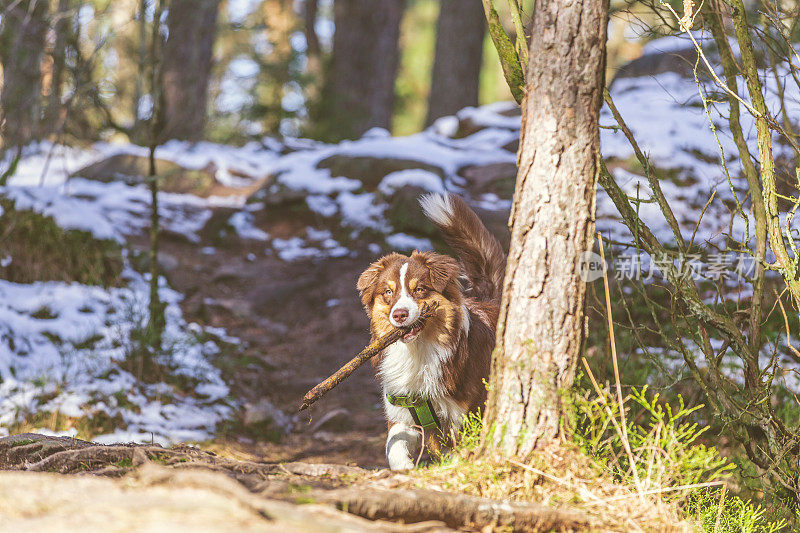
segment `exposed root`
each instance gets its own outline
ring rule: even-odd
[[[534,503],[506,502],[458,494],[418,489],[414,490],[402,489],[392,490],[358,487],[313,494],[320,500],[336,505],[338,508],[371,520],[385,519],[410,523],[438,520],[453,528],[473,528],[482,529],[488,527],[511,528],[515,531],[574,531],[585,530],[591,526],[590,519],[581,513],[561,510]]]

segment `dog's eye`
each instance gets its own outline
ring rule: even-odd
[[[387,297],[391,297],[393,293],[392,289],[389,289],[387,288],[384,293],[385,296]]]
[[[415,288],[413,292],[414,292],[415,295],[420,296],[424,294],[426,290],[425,288],[420,286],[420,287]]]

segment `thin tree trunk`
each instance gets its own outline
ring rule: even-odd
[[[772,130],[769,123],[771,116],[764,97],[748,22],[746,8],[741,0],[731,0],[730,6],[735,35],[739,46],[742,66],[740,71],[744,79],[753,107],[758,114],[755,119],[761,176],[762,193],[765,211],[768,241],[782,276],[795,301],[800,302],[800,273],[796,264],[789,254],[781,225],[772,144]]]
[[[51,134],[56,133],[59,129],[62,115],[65,111],[62,107],[62,89],[66,64],[66,52],[71,26],[72,13],[71,8],[71,0],[59,0],[54,22],[54,29],[55,37],[52,55],[53,62],[51,79],[46,111],[44,128]]]
[[[4,148],[18,147],[40,138],[42,101],[41,86],[41,63],[47,26],[48,4],[47,0],[20,0],[16,2],[4,2],[2,29],[0,29],[0,60],[3,66],[3,82],[0,94],[0,123],[3,127],[0,135]]]
[[[756,230],[756,260],[750,314],[750,345],[754,354],[761,348],[761,327],[765,273],[763,262],[766,256],[767,240],[767,219],[766,210],[758,174],[755,166],[741,126],[739,101],[733,96],[728,95],[729,108],[728,123],[738,151],[745,178],[748,184]],[[706,5],[707,21],[720,53],[720,58],[728,89],[734,94],[739,94],[737,81],[738,67],[726,33],[724,31],[722,17],[719,3]],[[749,387],[757,386],[758,367],[746,369],[745,380]],[[758,361],[750,361],[747,365],[751,367]]]
[[[523,104],[522,135],[519,156],[519,170],[511,215],[512,236],[497,334],[498,342],[490,382],[485,424],[486,442],[506,456],[526,456],[540,444],[560,436],[563,408],[560,392],[571,386],[583,342],[585,286],[579,275],[578,262],[593,240],[595,189],[600,155],[598,120],[602,97],[607,16],[605,0],[554,0],[536,6],[530,48],[526,98]]]
[[[171,0],[167,20],[169,35],[163,51],[163,90],[165,121],[161,139],[180,139],[196,141],[202,139],[205,126],[209,78],[212,61],[213,45],[215,41],[219,0]]]
[[[295,12],[293,0],[264,0],[262,10],[268,41],[271,46],[268,54],[263,60],[260,86],[256,92],[265,134],[279,134],[281,123],[286,114],[283,108],[283,99],[287,85],[291,80],[291,65],[294,53],[291,43],[291,35],[299,29],[299,18]]]
[[[304,8],[304,26],[307,45],[306,55],[307,59],[306,72],[309,78],[305,86],[307,100],[314,102],[318,101],[323,81],[323,54],[321,45],[316,28],[319,8],[317,0],[306,0]]]
[[[481,0],[442,0],[437,27],[437,36],[427,119],[425,125],[429,125],[439,117],[454,114],[462,108],[478,104],[479,89],[482,54],[486,23]]]
[[[162,93],[164,72],[159,58],[164,57],[161,47],[160,22],[165,0],[157,0],[151,35],[149,59],[151,63],[150,80],[150,92],[153,103],[150,120],[149,171],[148,180],[151,202],[149,240],[149,269],[150,277],[149,306],[148,304],[149,316],[146,339],[153,352],[161,349],[165,324],[165,306],[160,299],[159,288],[159,280],[160,276],[158,260],[160,226],[158,196],[159,187],[155,153],[163,132],[165,112]]]
[[[146,79],[148,58],[148,45],[147,32],[148,26],[146,14],[148,0],[139,0],[138,13],[138,50],[136,58],[137,70],[137,76],[135,76],[132,102],[133,106],[132,110],[133,122],[133,126],[132,131],[135,136],[139,137],[142,127],[142,117],[140,117],[140,112],[141,100],[144,93],[144,80]]]
[[[307,70],[315,75],[320,73],[321,69],[321,57],[322,53],[320,41],[316,29],[316,25],[318,13],[318,0],[306,0],[304,8],[304,26],[307,45],[307,49],[306,53],[308,60]]]
[[[358,137],[371,127],[390,128],[393,108],[395,83],[399,62],[399,36],[404,0],[336,0],[334,7],[335,30],[332,59],[324,97],[326,103],[327,135],[330,139]]]

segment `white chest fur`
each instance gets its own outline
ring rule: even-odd
[[[408,409],[391,405],[386,399],[385,394],[400,395],[411,395],[424,397],[430,400],[442,424],[454,429],[460,428],[461,419],[466,412],[447,394],[443,381],[443,367],[452,356],[452,349],[438,344],[425,343],[421,339],[408,343],[397,342],[385,350],[380,366],[380,376],[383,384],[384,406],[388,420],[413,426],[413,419]]]

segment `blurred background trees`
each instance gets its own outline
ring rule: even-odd
[[[496,59],[483,53],[488,43],[481,1],[427,0],[173,0],[166,2],[160,25],[164,53],[161,80],[165,114],[163,139],[208,140],[237,143],[263,136],[302,135],[325,140],[356,138],[372,127],[385,128],[396,134],[409,134],[461,108],[510,98]],[[146,122],[154,105],[146,83],[151,68],[147,42],[155,11],[154,0],[1,0],[0,5],[0,60],[2,67],[3,150],[47,137],[54,141],[87,142],[120,138],[147,145]]]
[[[42,125],[39,119],[42,109],[42,73],[40,69],[43,53],[48,22],[48,4],[40,0],[27,0],[19,2],[15,2],[4,10],[3,23],[0,33],[0,58],[3,64],[3,85],[0,94],[0,106],[3,110],[4,124],[4,143],[15,148],[40,137]]]

